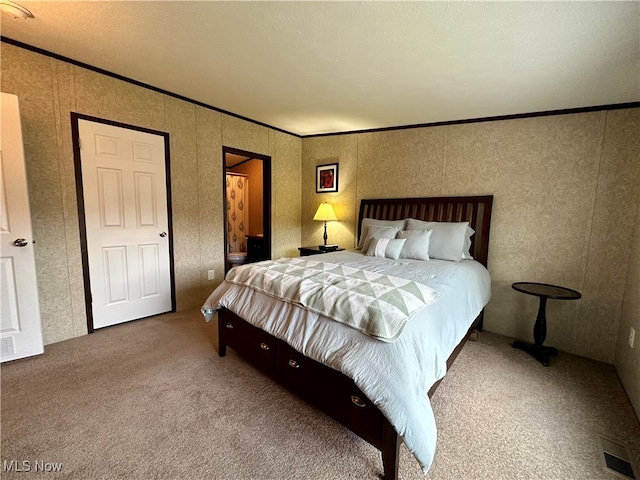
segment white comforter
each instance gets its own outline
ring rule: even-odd
[[[490,298],[490,277],[488,271],[479,263],[473,260],[464,260],[459,263],[439,260],[421,261],[404,259],[394,260],[365,256],[357,251],[331,252],[315,258],[413,280],[431,287],[441,294],[440,298],[412,316],[398,339],[392,343],[381,342],[354,329],[286,302],[280,302],[264,294],[246,287],[224,282],[213,292],[202,307],[202,312],[208,322],[221,307],[229,309],[250,323],[283,340],[304,355],[343,373],[353,379],[355,383],[389,420],[426,473],[432,463],[435,451],[436,431],[435,420],[427,394],[432,385],[446,374],[446,360]]]

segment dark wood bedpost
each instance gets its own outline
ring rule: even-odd
[[[382,435],[383,445],[381,450],[384,473],[383,480],[397,480],[399,472],[399,464],[400,446],[402,441],[400,437],[388,421],[384,421]]]
[[[227,346],[224,342],[222,336],[222,330],[220,327],[221,322],[223,322],[223,318],[225,315],[225,309],[223,309],[218,311],[217,316],[218,316],[217,320],[219,325],[218,326],[218,353],[220,357],[226,356]]]

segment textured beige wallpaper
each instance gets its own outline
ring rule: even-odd
[[[631,246],[627,261],[628,267],[623,299],[619,332],[616,345],[615,366],[638,416],[640,419],[640,193],[636,185],[636,194],[637,202],[636,206],[635,227],[632,235]],[[640,143],[640,111],[636,110],[623,112],[615,117],[616,120],[626,120],[619,133],[625,136],[625,145],[635,145],[636,151],[635,157],[631,154],[625,156],[627,160],[627,166],[631,169],[640,169],[640,157],[638,143]],[[622,222],[631,222],[631,215],[627,208],[627,204],[623,204],[623,208],[617,208],[616,217]],[[635,329],[635,339],[633,349],[628,343],[631,326]],[[629,180],[625,180],[626,188],[633,187],[633,175]],[[613,127],[620,124],[612,123]]]
[[[622,309],[620,327],[617,343],[615,359],[614,363],[637,415],[640,419],[640,208],[637,208],[635,231],[633,237],[632,247],[629,258],[629,264]],[[631,326],[635,329],[634,347],[632,349],[628,343]]]
[[[270,129],[256,124],[250,123],[223,113],[222,118],[222,135],[223,145],[236,148],[250,152],[268,155],[270,150]]]
[[[300,241],[300,168],[301,140],[297,138],[150,90],[13,46],[1,42],[2,68],[2,91],[18,95],[21,107],[33,227],[36,240],[36,261],[44,338],[47,344],[87,333],[71,132],[70,111],[170,133],[171,185],[174,243],[174,257],[177,309],[198,308],[204,299],[222,279],[224,267],[222,180],[222,145],[272,156],[272,169],[281,173],[272,177],[274,192],[280,192],[274,201],[273,218],[286,219],[286,228],[273,230],[274,255],[297,252]],[[209,269],[216,270],[215,281],[206,280]]]
[[[177,305],[182,309],[196,307],[201,297],[201,253],[199,248],[195,248],[199,242],[200,226],[198,183],[199,177],[197,147],[196,110],[196,106],[168,96],[164,101],[166,112],[166,129],[170,134],[171,178],[174,261]]]
[[[272,167],[272,176],[273,180],[272,193],[273,202],[271,223],[273,231],[278,233],[273,237],[272,248],[272,258],[289,257],[297,256],[301,238],[300,224],[301,208],[301,171],[300,167],[301,161],[301,143],[300,139],[275,131],[270,132],[271,155],[279,160]]]
[[[575,353],[612,362],[618,334],[622,302],[624,297],[629,255],[631,247],[640,191],[640,109],[607,112],[595,200],[592,205],[592,227],[587,248],[587,259],[583,290],[583,297],[575,331]]]
[[[307,160],[302,162],[301,197],[302,246],[316,246],[323,243],[324,223],[312,220],[320,204],[326,202],[333,204],[338,222],[327,222],[328,243],[335,244],[345,248],[354,248],[354,227],[357,216],[356,195],[356,178],[358,138],[355,134],[304,139],[302,143],[302,157]],[[316,165],[338,163],[338,193],[316,193]]]
[[[77,210],[75,200],[69,202],[71,196],[65,194],[70,184],[61,177],[63,171],[69,171],[69,166],[61,156],[62,145],[58,143],[57,131],[62,122],[55,109],[60,102],[53,80],[55,62],[48,58],[2,44],[2,91],[19,96],[33,232],[36,242],[35,251],[44,338],[47,343],[63,340],[74,336],[83,327],[86,334],[86,320],[83,309],[79,312],[73,308],[73,287],[79,286],[68,267],[70,254],[80,256],[78,235],[73,236],[67,226],[75,215],[77,225]],[[68,71],[60,72],[68,78]],[[68,161],[73,170],[73,159]],[[82,276],[79,285],[82,289]]]
[[[222,114],[203,107],[196,107],[196,114],[197,123],[198,167],[199,217],[199,230],[201,269],[200,276],[201,291],[200,300],[204,301],[213,289],[222,281],[224,273],[224,234],[223,230],[224,222],[223,210],[220,206],[223,188],[222,182],[223,172],[222,143]],[[215,280],[208,280],[208,270],[215,270]]]
[[[139,87],[80,67],[73,67],[73,78],[75,107],[77,112],[97,117],[161,131],[165,129],[165,122],[168,116],[165,110],[165,96],[157,92]],[[56,60],[51,61],[57,64],[63,63]]]
[[[439,196],[442,192],[443,156],[445,141],[445,127],[440,127],[389,131],[375,133],[358,134],[357,191],[356,202],[364,198],[381,198]]]
[[[495,332],[523,339],[530,339],[539,299],[513,291],[511,284],[516,281],[530,281],[555,284],[581,290],[586,260],[585,242],[590,229],[591,211],[596,187],[604,113],[567,115],[451,126],[447,128],[447,142],[443,191],[447,194],[494,194],[494,202],[489,259],[489,266],[492,276],[492,300],[486,310],[486,327]],[[575,352],[573,343],[579,302],[551,301],[547,305],[549,345]]]
[[[494,203],[488,268],[492,275],[492,298],[486,309],[485,329],[530,342],[538,305],[537,298],[518,293],[510,287],[515,281],[533,281],[563,285],[581,291],[585,298],[577,301],[549,301],[547,309],[548,323],[547,343],[562,350],[609,362],[613,361],[627,273],[627,267],[640,183],[638,109],[632,109],[379,132],[303,139],[302,190],[312,189],[315,165],[334,161],[340,163],[340,185],[349,184],[351,188],[335,196],[336,203],[354,203],[351,213],[345,212],[339,223],[343,234],[339,243],[353,246],[358,203],[361,198],[494,194]],[[307,202],[303,193],[302,243],[311,243],[321,236],[320,230],[311,219],[320,197]]]

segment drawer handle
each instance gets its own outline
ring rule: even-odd
[[[226,328],[228,329],[232,329],[235,327],[230,323],[226,323]]]
[[[362,408],[366,407],[366,404],[357,396],[351,396],[351,401],[357,406]]]
[[[261,349],[266,351],[270,349],[269,345],[268,345],[265,343],[261,343],[260,346]]]
[[[292,359],[291,358],[288,362],[289,366],[296,369],[300,367],[300,364],[296,361]]]

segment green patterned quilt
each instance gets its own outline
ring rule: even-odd
[[[391,342],[398,338],[411,315],[439,298],[439,293],[429,287],[410,280],[348,266],[313,260],[294,258],[260,262],[232,268],[227,275],[226,281],[248,287],[322,315],[347,325],[382,341]]]

